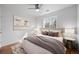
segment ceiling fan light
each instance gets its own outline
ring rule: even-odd
[[[39,10],[40,9],[36,9],[37,13]]]

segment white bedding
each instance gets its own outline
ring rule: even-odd
[[[52,38],[57,40],[63,43],[63,37],[55,37],[44,35],[41,34],[36,36],[43,36]]]
[[[55,37],[46,35],[38,34],[28,34],[28,36],[34,35],[39,36],[43,36],[52,38],[58,40],[63,43],[63,37],[62,36],[60,37]],[[28,37],[26,36],[25,36],[23,37]]]

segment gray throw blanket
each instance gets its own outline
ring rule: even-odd
[[[63,43],[62,43],[59,41],[55,39],[43,36],[30,36],[26,38],[23,40],[27,40],[33,43],[34,44],[35,44],[51,52],[51,53],[58,54],[64,54],[65,50]],[[51,42],[51,40],[52,40],[52,41]]]

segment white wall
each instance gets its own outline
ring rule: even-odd
[[[1,9],[1,4],[0,7],[0,32],[1,30],[1,16],[2,18],[1,14],[2,16]],[[0,33],[0,48],[1,46],[1,41],[2,35],[1,37],[2,33]]]
[[[43,19],[47,17],[57,16],[56,27],[59,28],[71,28],[69,27],[74,28],[78,25],[76,24],[77,20],[77,9],[76,5],[74,5],[72,6],[67,8],[54,12],[53,12],[49,14],[38,17],[38,23],[39,21],[41,25]]]
[[[79,49],[79,5],[77,5],[77,35],[78,47]]]
[[[30,18],[28,17],[27,13],[22,13],[22,11],[24,11],[24,10],[19,10],[22,9],[22,8],[19,7],[18,9],[18,6],[15,5],[15,6],[12,8],[12,6],[9,5],[9,6],[6,5],[7,6],[3,5],[3,8],[2,8],[2,29],[3,29],[3,35],[2,35],[1,44],[3,46],[13,42],[12,43],[14,42],[21,39],[24,35],[26,32],[29,32],[32,31],[33,28],[35,28],[35,25],[36,25],[35,20],[33,18]],[[20,16],[20,17],[26,17],[27,20],[30,22],[29,29],[26,29],[26,30],[17,30],[15,31],[13,30],[13,16]],[[17,8],[16,7],[17,7]]]

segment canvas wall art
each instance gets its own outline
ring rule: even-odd
[[[52,30],[56,28],[56,22],[57,16],[51,16],[53,17],[44,18],[43,21],[43,28],[49,29],[53,29]]]
[[[27,29],[28,25],[28,20],[24,17],[14,16],[14,25],[13,23],[14,30],[22,30]]]

